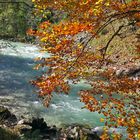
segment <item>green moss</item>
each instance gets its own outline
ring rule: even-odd
[[[11,132],[0,127],[0,140],[20,140],[19,136]]]
[[[29,19],[28,16],[31,11],[32,10],[27,10],[27,9],[26,5],[22,4],[23,3],[18,4],[6,3],[0,3],[0,35],[3,36],[8,34],[9,36],[14,37],[12,38],[19,36],[17,37],[22,37],[26,36],[26,32],[29,27],[28,19],[29,21],[30,17]]]

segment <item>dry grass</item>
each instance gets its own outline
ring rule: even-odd
[[[139,41],[139,38],[137,37],[140,33],[140,29],[135,29],[137,30],[132,29],[135,27],[126,27],[121,31],[119,32],[119,36],[117,35],[111,42],[107,50],[106,54],[106,58],[112,59],[113,60],[118,63],[119,62],[123,64],[123,63],[127,63],[129,61],[134,57],[137,55],[136,48],[135,46],[138,45]],[[100,35],[100,37],[91,41],[90,44],[92,48],[93,51],[97,51],[104,47],[107,43],[114,33],[119,27],[121,25],[128,21],[125,20],[121,22],[113,22],[112,25],[106,26],[108,27],[104,29]]]

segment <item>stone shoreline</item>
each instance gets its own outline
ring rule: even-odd
[[[55,126],[55,124],[52,126],[48,126],[46,122],[45,122],[43,118],[21,119],[19,120],[16,116],[16,115],[10,112],[6,107],[2,106],[0,106],[0,129],[5,129],[5,131],[9,131],[17,136],[17,140],[19,139],[24,140],[100,140],[99,136],[95,133],[97,132],[93,132],[91,128],[77,124],[73,124],[66,126],[62,127],[64,128],[59,128]],[[4,134],[0,133],[0,139],[5,140],[9,140],[11,139],[6,139],[4,138]],[[16,140],[15,137],[14,140]]]

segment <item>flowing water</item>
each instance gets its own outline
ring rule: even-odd
[[[41,74],[41,71],[37,71],[33,70],[35,64],[34,59],[35,57],[44,56],[49,57],[49,54],[41,54],[36,46],[15,42],[17,43],[9,42],[14,47],[4,47],[6,46],[4,41],[0,40],[0,101],[0,105],[4,105],[10,108],[15,113],[23,117],[43,117],[49,125],[53,125],[60,126],[64,124],[69,124],[76,123],[84,125],[89,125],[96,128],[100,132],[104,124],[99,121],[101,117],[105,117],[103,115],[96,112],[92,113],[85,109],[80,109],[85,105],[80,102],[78,97],[77,92],[82,89],[91,88],[82,82],[77,85],[71,85],[70,95],[59,94],[55,94],[51,104],[49,108],[45,108],[42,103],[37,96],[34,91],[35,89],[28,82],[36,77],[36,76]],[[124,129],[117,129],[118,132],[124,133]]]
[[[44,54],[39,53],[38,49],[34,46],[21,43],[10,43],[14,48],[13,47],[5,48],[1,47],[0,52],[0,96],[14,98],[12,105],[20,108],[25,107],[33,114],[35,114],[40,117],[40,116],[44,117],[47,122],[51,124],[55,124],[58,126],[62,124],[68,124],[75,123],[86,124],[94,126],[100,126],[104,124],[99,122],[99,118],[103,116],[97,113],[92,113],[85,109],[80,109],[83,105],[79,100],[77,93],[80,89],[88,88],[89,86],[82,83],[81,83],[77,85],[73,85],[71,86],[71,90],[69,95],[59,94],[55,94],[54,98],[52,101],[52,103],[49,108],[45,108],[37,97],[34,91],[35,90],[29,83],[29,81],[35,78],[35,76],[39,75],[41,72],[32,69],[35,64],[34,59],[34,58],[39,56],[43,56]],[[0,43],[3,44],[2,41]],[[46,56],[48,56],[47,53]],[[10,102],[9,105],[11,105]]]

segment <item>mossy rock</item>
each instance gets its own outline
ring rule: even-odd
[[[6,130],[0,127],[0,140],[20,140],[19,136],[12,132],[8,130]]]
[[[11,126],[16,124],[17,123],[17,119],[15,115],[11,113],[8,109],[2,106],[0,106],[0,124],[3,124],[1,125],[5,124],[7,126]]]
[[[7,111],[8,109],[2,106],[0,106],[0,114]]]

